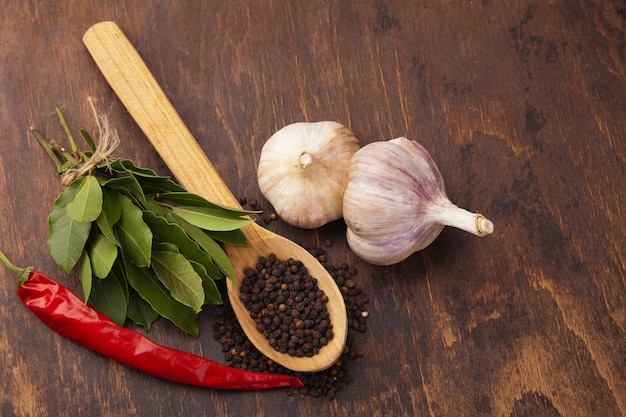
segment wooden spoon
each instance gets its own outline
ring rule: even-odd
[[[289,240],[253,223],[242,228],[250,246],[226,245],[226,251],[235,269],[237,286],[228,279],[228,295],[234,311],[246,335],[263,354],[285,367],[296,371],[313,372],[324,370],[338,360],[343,351],[347,334],[347,314],[342,294],[330,274],[308,251]],[[239,204],[191,134],[134,47],[114,22],[101,22],[88,29],[83,38],[84,43],[112,88],[178,180],[186,189],[219,204],[240,208]],[[318,285],[328,297],[327,307],[333,327],[334,338],[315,355],[309,358],[298,358],[276,351],[256,328],[254,322],[239,298],[239,286],[244,275],[245,268],[255,266],[259,256],[267,256],[272,252],[281,260],[292,258],[303,262],[312,276],[318,278]]]

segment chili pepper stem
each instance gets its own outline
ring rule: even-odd
[[[27,281],[30,274],[33,270],[33,267],[24,268],[20,268],[12,264],[10,260],[6,256],[3,252],[0,251],[0,259],[8,269],[12,271],[18,278],[20,284],[21,284]]]

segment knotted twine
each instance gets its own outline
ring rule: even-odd
[[[97,111],[90,96],[87,99],[90,104],[99,132],[99,141],[90,158],[77,167],[68,169],[62,174],[61,181],[65,188],[77,179],[89,174],[94,168],[104,161],[108,162],[109,157],[119,144],[120,140],[116,130],[111,128],[108,117],[106,114]]]

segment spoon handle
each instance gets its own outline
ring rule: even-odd
[[[207,198],[216,203],[240,209],[239,203],[198,144],[140,56],[132,44],[117,25],[113,22],[105,21],[96,24],[87,30],[83,37],[83,41],[91,55],[108,82],[123,104],[178,180],[188,191]]]

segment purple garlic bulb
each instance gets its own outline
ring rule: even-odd
[[[456,206],[447,198],[442,177],[434,161],[426,149],[416,142],[401,137],[392,140],[370,143],[358,150],[352,158],[348,173],[349,181],[343,197],[343,216],[347,226],[347,241],[353,252],[366,261],[376,265],[390,265],[403,261],[413,253],[425,248],[438,236],[445,226],[452,226],[480,236],[493,233],[493,223],[480,214],[470,212]]]

